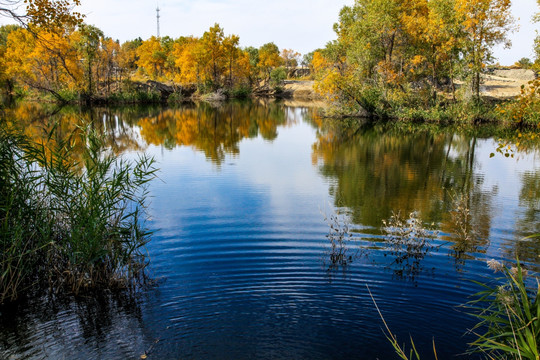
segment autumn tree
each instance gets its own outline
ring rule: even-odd
[[[119,67],[121,71],[133,71],[137,69],[137,62],[139,59],[137,52],[138,47],[142,45],[143,41],[140,37],[134,40],[128,41],[121,44],[120,49],[118,53],[118,61]]]
[[[302,60],[301,62],[302,66],[310,68],[311,72],[313,70],[312,68],[312,64],[315,51],[320,51],[320,49],[313,51],[303,55]]]
[[[111,88],[112,83],[119,79],[120,74],[118,54],[120,53],[120,46],[119,42],[112,39],[112,38],[107,37],[102,40],[101,47],[99,55],[99,60],[97,72],[97,79],[103,79],[105,82],[106,95],[110,94]]]
[[[14,87],[14,78],[7,76],[6,69],[6,55],[8,37],[11,32],[21,29],[19,25],[5,25],[0,27],[0,85],[4,87],[7,96],[10,97]]]
[[[228,80],[228,86],[231,87],[233,86],[233,66],[237,61],[241,54],[241,51],[238,46],[240,38],[236,35],[232,35],[225,37],[222,44],[223,48],[223,52],[226,62],[228,77],[227,82]]]
[[[81,0],[0,0],[0,14],[15,20],[21,25],[26,26],[29,24],[42,28],[46,28],[50,30],[55,30],[62,29],[67,26],[74,26],[82,23],[83,15],[77,12],[73,11],[75,7],[80,5]]]
[[[165,56],[165,60],[163,68],[163,75],[166,79],[170,79],[174,77],[175,73],[175,59],[173,55],[173,50],[175,42],[180,40],[176,40],[168,36],[164,36],[159,38],[164,56]]]
[[[275,44],[271,42],[263,45],[259,48],[258,53],[259,62],[258,63],[259,72],[263,75],[267,82],[270,78],[272,70],[278,67],[282,64],[282,60],[280,56],[279,48]]]
[[[462,19],[462,25],[466,35],[465,40],[466,55],[472,78],[472,90],[476,97],[479,97],[481,76],[486,64],[492,61],[492,46],[503,43],[506,47],[511,45],[507,35],[514,30],[514,20],[510,12],[511,0],[456,0],[456,10],[458,14]]]
[[[396,80],[395,71],[400,65],[400,48],[404,43],[404,33],[401,21],[401,14],[405,11],[404,0],[357,0],[353,7],[345,7],[341,10],[339,22],[333,26],[337,33],[340,46],[345,48],[347,60],[351,65],[355,66],[361,75],[368,78],[378,78],[382,81],[388,83]]]
[[[461,64],[459,57],[462,48],[464,35],[458,14],[455,10],[456,0],[409,0],[409,5],[402,15],[402,22],[412,44],[413,51],[410,55],[408,66],[410,72],[417,74],[431,77],[431,85],[435,88],[432,94],[435,94],[441,78],[450,78],[453,86],[454,75]]]
[[[38,28],[32,32],[35,37],[37,32],[45,30],[52,32],[62,33],[66,27],[72,27],[82,23],[83,15],[72,10],[80,4],[80,0],[0,0],[0,15],[13,19],[20,25],[26,28]],[[11,61],[6,55],[7,51],[7,35],[15,28],[3,27],[4,30],[10,30],[3,33],[2,46],[0,50],[0,80],[6,80],[8,91],[10,93],[13,86],[13,79],[7,76],[8,72],[14,73],[14,69],[8,69],[8,60]]]
[[[163,75],[167,56],[162,46],[159,38],[152,36],[151,38],[145,41],[137,48],[136,53],[138,58],[137,63],[138,68],[145,72],[149,76],[153,79],[157,79],[158,77]]]
[[[58,99],[64,99],[60,93],[64,89],[81,90],[83,75],[78,51],[71,43],[70,36],[62,36],[56,33],[44,30],[36,37],[34,33],[22,28],[12,32],[8,36],[5,56],[6,64],[6,74],[20,81],[25,85],[51,93]]]
[[[333,26],[339,39],[328,44],[325,49],[314,54],[312,62],[316,71],[317,89],[329,98],[342,105],[345,110],[355,112],[361,107],[371,113],[383,114],[394,106],[401,106],[410,94],[427,106],[434,103],[441,84],[449,79],[454,94],[454,76],[464,74],[470,77],[475,95],[479,96],[480,75],[486,63],[491,62],[493,45],[507,42],[507,33],[513,29],[513,19],[510,14],[510,0],[356,0],[353,6],[346,6],[341,10],[338,23]]]
[[[225,37],[223,29],[217,23],[202,35],[201,41],[203,52],[203,60],[205,63],[205,68],[211,73],[212,85],[214,89],[218,88],[220,85],[221,76],[224,70],[226,61],[223,43]]]
[[[219,24],[215,24],[199,38],[193,37],[182,37],[175,41],[170,57],[174,63],[174,80],[182,84],[196,84],[205,91],[209,85],[213,90],[223,87],[230,88],[249,80],[251,72],[250,55],[239,48],[239,37],[235,35],[229,35],[225,36],[224,31]]]
[[[251,86],[258,84],[259,78],[258,74],[259,56],[259,50],[253,46],[249,46],[249,47],[244,48],[244,52],[247,54],[249,61],[250,70],[248,76],[249,82]]]
[[[74,43],[75,48],[78,50],[81,56],[80,61],[84,63],[86,76],[86,88],[84,94],[87,97],[92,97],[96,89],[96,85],[93,81],[94,76],[94,65],[99,57],[99,53],[101,48],[102,40],[104,36],[103,32],[95,26],[83,24],[79,28],[75,35],[76,39]]]
[[[291,49],[283,49],[281,53],[282,62],[284,66],[288,69],[295,68],[298,66],[298,62],[300,58],[301,54]]]
[[[186,37],[175,43],[172,52],[172,54],[175,60],[175,64],[176,70],[174,80],[179,83],[184,85],[195,84],[199,83],[201,80],[201,66],[199,61],[202,57],[202,46],[199,39],[194,37]]]

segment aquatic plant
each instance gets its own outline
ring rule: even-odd
[[[366,284],[367,289],[370,296],[379,315],[384,325],[386,330],[385,335],[388,340],[392,345],[396,353],[400,359],[405,360],[411,360],[413,359],[420,360],[421,358],[417,350],[412,337],[410,337],[410,347],[408,355],[407,353],[405,345],[401,345],[396,336],[390,329],[383,316],[374,298],[368,285]],[[434,359],[437,360],[438,359],[437,352],[434,339],[433,342],[433,349]]]
[[[145,214],[148,182],[154,178],[156,170],[153,165],[153,159],[142,155],[133,164],[118,158],[106,150],[98,134],[88,129],[82,129],[76,134],[50,145],[46,143],[34,144],[23,136],[0,128],[0,157],[2,161],[0,168],[0,250],[2,254],[0,265],[0,301],[13,300],[30,288],[42,287],[45,283],[54,292],[64,289],[76,294],[85,289],[116,286],[130,286],[144,279],[145,258],[144,247],[152,233],[145,228]],[[83,144],[82,162],[74,160],[72,154],[76,143]]]
[[[28,144],[24,137],[0,129],[0,304],[6,300],[14,300],[22,288],[28,286],[28,279],[48,244],[43,235],[47,233],[48,223],[46,213],[38,195],[42,186],[42,182],[31,162],[27,160],[23,150]]]
[[[355,258],[359,256],[359,251],[354,249],[351,244],[353,240],[353,236],[348,223],[345,218],[336,213],[334,213],[329,216],[325,215],[324,219],[327,223],[329,227],[329,232],[326,236],[328,241],[323,262],[329,273],[340,268],[344,269],[353,262]]]
[[[530,284],[535,284],[536,288],[527,285],[528,271],[522,267],[519,261],[510,268],[495,260],[489,260],[488,267],[496,272],[501,272],[504,276],[495,280],[495,285],[474,281],[478,285],[485,289],[474,295],[475,299],[468,304],[471,314],[480,321],[469,331],[478,337],[471,345],[470,355],[475,352],[483,353],[487,359],[539,360],[540,356],[540,284],[538,278],[531,279]],[[385,335],[399,357],[404,360],[414,359],[421,360],[412,338],[410,338],[410,349],[407,354],[405,345],[401,345],[396,336],[392,333],[381,312],[368,286],[366,285],[368,292],[385,327]],[[433,347],[434,358],[437,359],[437,353],[434,340]],[[480,335],[477,331],[485,331]]]
[[[468,304],[472,313],[480,322],[470,331],[479,336],[472,344],[472,351],[481,352],[491,359],[523,359],[538,360],[540,356],[540,284],[537,277],[528,284],[535,285],[536,289],[527,284],[527,270],[523,268],[519,261],[510,268],[495,260],[490,260],[487,265],[493,270],[503,274],[493,285],[476,282],[483,290],[474,295],[475,299]],[[479,335],[477,331],[484,331]]]
[[[395,273],[401,276],[414,278],[419,275],[422,270],[421,262],[430,251],[438,249],[438,246],[434,245],[433,242],[437,236],[437,232],[424,227],[421,220],[416,212],[412,212],[407,220],[402,216],[400,212],[393,213],[389,220],[383,220],[383,231],[389,255],[395,259],[392,263],[396,268]]]

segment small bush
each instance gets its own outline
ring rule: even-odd
[[[184,102],[185,100],[185,99],[181,92],[175,92],[168,96],[167,102],[170,104],[179,104]]]
[[[326,236],[328,243],[325,250],[325,255],[323,261],[323,266],[326,267],[328,272],[334,271],[340,268],[344,270],[359,256],[359,252],[355,248],[353,241],[354,240],[348,223],[345,218],[342,218],[336,213],[329,216],[325,215],[324,219],[327,223],[329,227],[329,232]]]
[[[276,87],[280,85],[283,81],[287,79],[287,70],[283,67],[279,67],[274,69],[273,69],[270,74],[270,82],[272,86]]]
[[[114,103],[147,103],[145,104],[154,103],[159,103],[162,101],[160,92],[154,91],[148,91],[136,89],[128,90],[110,94],[106,101]]]
[[[250,87],[246,86],[240,86],[235,88],[234,88],[231,93],[231,96],[234,98],[244,99],[247,98],[251,95],[252,91]]]
[[[422,222],[416,212],[411,213],[407,220],[399,213],[393,213],[389,220],[383,220],[383,227],[384,237],[388,250],[388,255],[395,259],[391,265],[395,265],[395,273],[402,277],[408,277],[413,280],[422,272],[422,261],[428,253],[439,248],[434,243],[438,233],[423,226]]]
[[[80,96],[78,91],[74,90],[67,89],[63,89],[58,92],[63,101],[67,102],[71,102],[78,101]]]
[[[499,113],[506,121],[506,122],[515,127],[540,128],[540,80],[534,80],[529,83],[529,87],[522,86],[520,96],[508,103],[498,106],[497,109]]]

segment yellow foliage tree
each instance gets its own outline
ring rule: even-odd
[[[143,43],[141,38],[134,40],[125,42],[121,44],[120,49],[117,56],[118,60],[119,67],[122,72],[129,71],[133,71],[137,69],[137,60],[138,62],[137,48]]]
[[[199,39],[194,37],[189,37],[180,42],[175,43],[173,49],[173,56],[175,59],[175,64],[177,71],[174,80],[179,83],[184,85],[191,84],[197,84],[200,80],[200,73],[199,62],[201,50],[201,44]]]
[[[82,89],[83,75],[77,51],[71,46],[69,37],[63,36],[47,31],[39,32],[39,41],[34,34],[25,29],[19,29],[9,34],[5,56],[6,62],[6,74],[11,77],[15,77],[28,86],[49,92],[59,99],[62,99],[61,90],[65,89],[78,90]]]
[[[161,45],[160,39],[154,36],[151,37],[151,38],[145,41],[137,48],[136,53],[138,57],[137,63],[138,67],[144,71],[149,76],[154,80],[163,75],[165,64],[167,57]]]
[[[236,63],[241,53],[240,49],[238,48],[239,42],[239,37],[236,35],[231,35],[226,37],[223,41],[223,51],[226,62],[227,81],[229,87],[232,87],[234,83],[233,82],[234,76],[233,78],[234,70],[233,65]]]
[[[283,49],[281,53],[282,62],[285,67],[289,69],[294,68],[298,65],[298,61],[301,55],[301,54],[291,49]]]
[[[202,69],[211,75],[212,82],[213,87],[216,88],[220,87],[221,83],[221,77],[224,72],[226,60],[223,43],[224,39],[224,31],[217,23],[202,35],[201,39],[202,49]]]
[[[492,47],[497,44],[504,43],[507,47],[511,44],[507,37],[508,33],[514,30],[514,20],[511,14],[511,0],[456,0],[456,11],[462,20],[462,25],[466,35],[465,41],[469,66],[472,74],[472,90],[477,97],[479,96],[480,86],[480,75],[486,64],[492,60]]]
[[[0,13],[4,15],[12,18],[17,21],[22,25],[27,26],[30,24],[39,28],[46,28],[51,31],[63,30],[66,26],[71,27],[81,24],[84,16],[81,14],[72,10],[81,4],[81,0],[0,0]],[[24,8],[23,12],[20,11]]]
[[[259,60],[258,66],[260,72],[265,78],[267,82],[270,78],[271,71],[282,64],[282,60],[280,56],[279,48],[273,43],[268,43],[261,46],[258,52]]]

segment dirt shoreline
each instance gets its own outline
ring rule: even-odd
[[[528,87],[530,81],[535,79],[534,71],[521,69],[510,69],[508,70],[496,70],[491,73],[483,75],[480,90],[483,97],[501,100],[506,100],[514,98],[520,95],[522,86]],[[314,91],[314,81],[296,80],[288,80],[284,82],[284,97],[306,100],[322,100],[323,98]],[[461,82],[456,82],[459,86]]]

